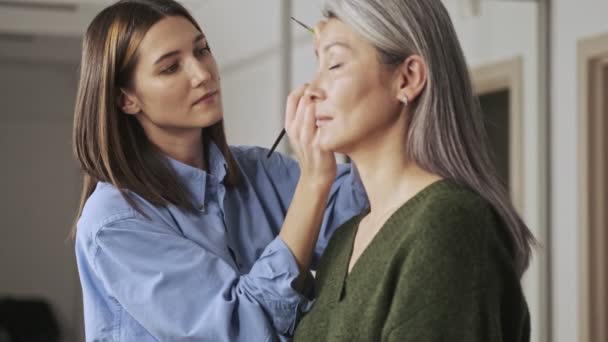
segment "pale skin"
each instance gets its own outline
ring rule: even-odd
[[[361,221],[355,239],[353,252],[349,264],[349,272],[392,213],[427,186],[441,179],[438,175],[428,172],[408,158],[406,151],[408,106],[404,105],[403,98],[407,95],[408,103],[413,103],[423,93],[426,83],[426,66],[422,57],[415,55],[410,56],[397,66],[389,67],[381,64],[375,48],[338,19],[331,19],[320,22],[315,28],[316,35],[314,45],[318,60],[318,69],[307,91],[315,107],[321,149],[346,154],[356,165],[370,202],[370,212]]]
[[[164,18],[151,27],[142,40],[138,50],[138,61],[131,87],[122,89],[122,95],[117,101],[125,115],[134,115],[141,124],[149,140],[167,155],[188,165],[206,170],[204,151],[202,143],[202,128],[213,125],[223,118],[220,83],[218,68],[204,35],[185,18],[177,16]],[[292,201],[279,235],[293,253],[302,274],[293,286],[297,289],[301,288],[311,261],[331,186],[336,176],[336,165],[332,153],[320,150],[311,102],[303,97],[304,87],[299,87],[288,97],[286,112],[286,128],[301,166],[301,174]]]

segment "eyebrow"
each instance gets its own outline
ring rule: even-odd
[[[339,46],[347,49],[353,51],[352,47],[349,45],[343,42],[337,41],[335,41],[324,46],[322,50],[325,52],[331,48],[335,46]],[[318,58],[318,52],[315,48],[315,54]]]
[[[154,65],[158,64],[159,63],[166,58],[174,56],[180,53],[180,51],[179,50],[175,50],[164,54],[157,59],[154,63]],[[197,35],[193,40],[193,44],[195,44],[200,41],[204,39],[205,39],[205,35],[201,33],[202,34]]]

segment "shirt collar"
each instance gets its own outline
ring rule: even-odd
[[[228,166],[225,158],[218,146],[214,142],[210,141],[208,151],[209,156],[208,161],[209,159],[209,166],[210,174],[218,179],[219,182],[223,182],[227,174],[227,170]]]
[[[207,178],[215,178],[218,183],[222,183],[227,175],[227,163],[219,148],[214,142],[210,142],[207,150],[209,163],[207,172],[192,166],[188,165],[170,157],[166,156],[169,163],[179,177],[183,180],[194,197],[198,205],[203,205],[205,201],[206,185],[209,179]]]

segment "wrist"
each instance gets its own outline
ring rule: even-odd
[[[318,192],[321,194],[330,190],[334,180],[335,179],[327,176],[322,176],[303,173],[300,177],[298,184],[304,186],[305,189],[309,189],[313,191]]]

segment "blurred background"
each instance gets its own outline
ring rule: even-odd
[[[608,1],[599,0],[444,0],[453,20],[468,61],[475,88],[484,109],[498,168],[509,187],[514,202],[540,243],[532,265],[523,281],[532,316],[532,342],[608,341],[608,183],[608,51]],[[72,116],[78,77],[81,38],[89,22],[111,0],[0,0],[0,317],[19,320],[30,330],[52,315],[55,323],[42,328],[58,335],[61,342],[84,341],[81,296],[72,243],[67,238],[77,207],[81,178],[71,153]],[[321,16],[322,0],[184,0],[205,31],[220,67],[228,142],[269,147],[282,128],[284,102],[289,90],[308,80],[316,69],[310,34],[289,20],[291,15],[312,26]],[[24,324],[18,303],[26,303],[38,316],[28,316]],[[289,153],[286,141],[278,149]],[[0,329],[0,342],[9,339]]]

